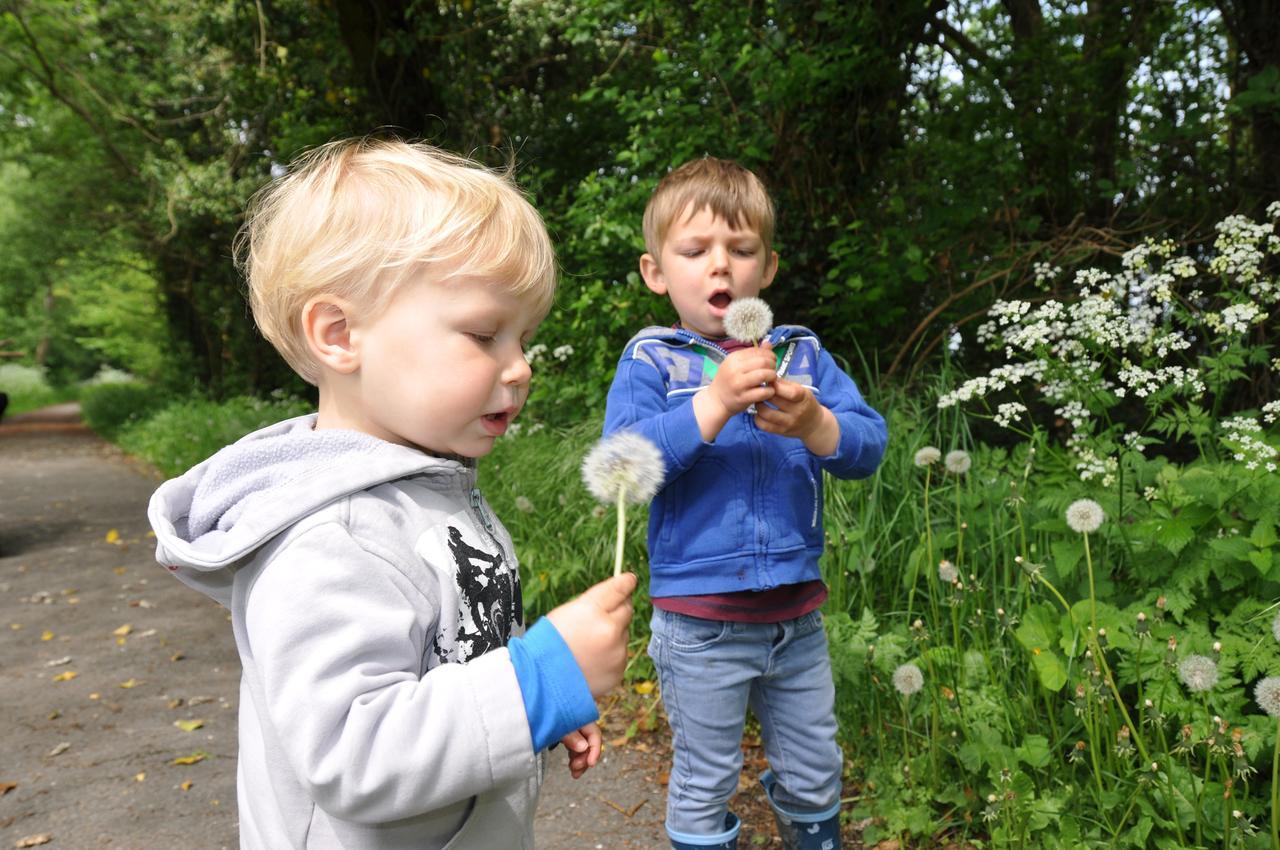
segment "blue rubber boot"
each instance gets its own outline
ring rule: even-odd
[[[776,779],[771,771],[766,771],[759,779],[773,810],[784,850],[840,850],[841,844],[839,825],[839,800],[827,810],[815,813],[800,813],[790,812],[775,801],[774,794]]]
[[[673,850],[736,850],[737,840],[741,824],[739,818],[731,812],[726,814],[724,831],[718,834],[710,835],[691,835],[679,833],[672,833],[668,829],[668,834]]]

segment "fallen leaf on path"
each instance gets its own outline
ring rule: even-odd
[[[9,792],[19,787],[17,783],[7,782],[0,782],[0,796],[3,796]]]
[[[180,789],[185,792],[190,790],[193,785],[193,781],[187,780],[178,785]]]
[[[66,600],[68,605],[77,605],[80,601],[79,597],[73,597],[70,597]]]
[[[71,746],[69,742],[60,742],[47,754],[52,757],[57,756],[67,751]]]
[[[124,575],[127,571],[127,567],[117,567],[113,569],[114,575],[120,576]]]
[[[138,637],[148,637],[153,636],[157,633],[157,629],[151,628],[139,633],[133,636]]]
[[[88,696],[89,699],[95,701],[100,699],[100,694],[97,692],[91,692]]]
[[[50,720],[55,720],[61,717],[61,713],[60,710],[54,709],[46,718]]]
[[[171,661],[176,662],[185,659],[185,654],[181,652],[175,652],[171,657]]]
[[[114,636],[121,637],[129,635],[133,630],[133,626],[127,622],[111,632]]]
[[[134,600],[129,602],[130,607],[137,607],[147,609],[153,608],[154,604],[145,599],[140,599],[138,600]]]
[[[145,781],[146,776],[146,772],[140,772],[134,776],[134,780],[139,783]]]
[[[78,592],[78,588],[66,588],[61,591],[61,595],[66,596],[72,596]]]
[[[55,633],[49,630],[45,630],[41,636],[41,640],[46,642],[51,640],[55,637]]]
[[[38,846],[49,843],[52,839],[52,835],[45,833],[24,837],[15,842],[15,848],[28,848]]]
[[[188,698],[187,705],[194,707],[202,704],[214,702],[215,698],[211,696],[199,695]]]
[[[77,677],[78,673],[75,671],[68,670],[58,674],[51,678],[55,682],[62,682],[71,680]]]
[[[187,732],[191,732],[201,728],[205,725],[203,719],[192,719],[190,720],[178,720],[173,722],[175,726]]]
[[[123,682],[119,683],[118,687],[125,689],[131,689],[142,683],[134,678],[131,678]]]
[[[19,623],[11,623],[9,627],[13,630],[20,630],[23,628],[23,624]]]
[[[73,657],[69,656],[64,656],[60,658],[51,660],[45,663],[45,667],[53,667],[62,666],[71,662]]]
[[[209,756],[205,751],[197,751],[188,756],[180,757],[173,759],[173,764],[178,765],[190,765],[198,763],[204,760]]]
[[[115,529],[110,529],[105,536],[105,542],[112,544],[118,544],[121,539],[119,532]]]

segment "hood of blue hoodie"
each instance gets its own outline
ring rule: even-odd
[[[337,500],[382,483],[420,474],[474,475],[473,465],[434,456],[359,432],[343,430],[315,430],[315,413],[268,426],[219,451],[181,476],[165,482],[151,498],[147,515],[157,538],[157,560],[187,584],[228,607],[233,569],[266,543],[304,517]]]

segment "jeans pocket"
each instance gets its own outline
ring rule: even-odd
[[[710,620],[667,611],[668,641],[673,649],[685,652],[702,650],[719,643],[731,629],[731,623],[727,621]]]

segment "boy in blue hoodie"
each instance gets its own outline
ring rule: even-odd
[[[740,823],[728,809],[742,765],[741,738],[748,705],[759,720],[770,769],[761,777],[786,848],[838,849],[842,754],[835,740],[834,689],[820,607],[828,595],[818,567],[824,543],[822,472],[853,479],[874,473],[887,441],[886,425],[809,329],[778,326],[757,346],[727,338],[723,321],[733,301],[757,296],[774,281],[779,257],[772,249],[773,205],[759,177],[732,161],[706,158],[687,163],[661,180],[644,214],[645,253],[639,267],[648,289],[670,298],[679,320],[674,327],[648,327],[627,343],[609,393],[604,433],[630,429],[650,439],[663,453],[668,477],[652,504],[648,537],[653,613],[651,652],[674,740],[665,828],[674,848],[735,848]]]

